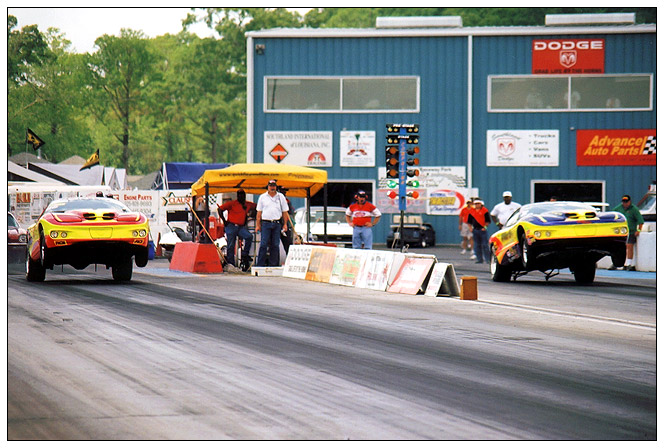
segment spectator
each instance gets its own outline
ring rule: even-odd
[[[256,204],[246,200],[246,192],[242,189],[237,190],[236,200],[226,202],[218,207],[218,214],[224,223],[227,242],[227,263],[236,267],[235,255],[237,250],[235,244],[238,236],[243,242],[241,257],[241,265],[245,273],[248,269],[249,265],[249,255],[252,242],[253,236],[247,227],[248,215],[255,209]],[[222,214],[227,211],[227,218]]]
[[[512,201],[512,193],[509,191],[503,191],[503,202],[495,205],[491,212],[491,217],[493,221],[498,227],[500,229],[504,226],[507,220],[512,214],[516,210],[521,207],[521,204]]]
[[[474,249],[476,258],[475,263],[483,263],[485,257],[487,262],[490,262],[490,255],[488,245],[488,237],[487,230],[490,223],[491,219],[488,209],[484,207],[484,203],[480,198],[476,198],[474,202],[474,207],[468,215],[468,222],[473,228]]]
[[[256,231],[261,233],[261,239],[257,262],[256,266],[267,266],[267,253],[269,248],[269,266],[279,266],[279,254],[280,232],[287,231],[288,211],[288,205],[286,199],[283,194],[277,191],[277,181],[273,179],[268,182],[266,193],[261,194],[257,203]]]
[[[346,211],[346,220],[353,229],[352,246],[355,249],[372,249],[372,227],[378,224],[381,216],[381,213],[374,205],[367,201],[367,193],[361,189],[356,195],[357,202],[351,204]]]
[[[634,246],[644,223],[644,220],[638,208],[631,203],[631,197],[628,195],[624,195],[620,205],[617,206],[612,210],[621,213],[626,217],[628,228],[628,236],[626,244],[626,260],[624,266],[624,270],[631,271],[635,271],[636,269],[634,265]],[[615,269],[617,268],[613,265],[608,269]]]
[[[467,222],[468,215],[473,207],[473,203],[472,199],[466,200],[466,206],[462,208],[459,214],[459,229],[460,235],[462,239],[461,244],[462,249],[461,254],[465,254],[467,250],[473,250],[473,243],[472,228]]]

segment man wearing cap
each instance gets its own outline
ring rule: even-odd
[[[507,220],[512,214],[515,210],[522,206],[520,204],[512,201],[512,193],[509,191],[503,191],[503,202],[495,205],[491,212],[491,217],[493,221],[498,227],[500,229],[504,226]]]
[[[218,207],[218,213],[220,218],[224,221],[228,252],[227,255],[227,262],[231,265],[235,266],[236,240],[238,236],[243,240],[244,244],[242,248],[242,269],[246,271],[249,266],[248,259],[253,238],[251,233],[247,228],[247,215],[256,207],[255,203],[246,200],[246,192],[242,189],[238,189],[236,200],[226,202]],[[223,212],[227,210],[227,217],[225,218]]]
[[[266,193],[261,194],[257,202],[256,231],[261,233],[261,239],[256,266],[266,266],[267,251],[269,247],[269,266],[279,266],[279,251],[280,235],[281,231],[287,231],[288,214],[289,210],[286,199],[283,194],[277,191],[277,181],[273,179],[268,182]]]
[[[352,247],[355,249],[372,249],[372,227],[378,224],[382,213],[372,204],[366,200],[367,196],[365,191],[361,190],[356,193],[357,202],[350,205],[346,211],[346,221],[353,228]]]
[[[626,244],[626,260],[624,266],[624,270],[635,271],[636,269],[634,265],[634,245],[644,223],[644,220],[638,208],[631,203],[631,197],[628,195],[623,195],[620,205],[617,206],[612,210],[623,214],[627,221],[629,235],[628,236]],[[615,266],[611,265],[610,269],[615,269]]]
[[[473,202],[472,198],[466,201],[466,206],[460,211],[459,216],[459,229],[460,235],[462,239],[461,246],[462,249],[461,254],[465,254],[467,250],[473,251],[473,243],[472,228],[467,222],[468,215],[473,207]]]
[[[488,237],[487,230],[491,220],[488,209],[484,206],[484,202],[479,198],[474,199],[474,207],[468,215],[467,221],[473,228],[474,249],[476,258],[476,263],[483,263],[485,257],[487,263],[490,262],[490,255],[488,245]]]

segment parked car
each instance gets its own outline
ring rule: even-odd
[[[404,220],[403,231],[404,235],[403,239],[404,245],[420,247],[431,247],[435,246],[436,238],[435,230],[431,224],[423,222],[421,215],[405,215]],[[395,214],[392,221],[391,228],[386,240],[387,248],[400,247],[400,215]]]
[[[543,271],[548,278],[554,275],[556,270],[569,268],[578,283],[590,283],[594,281],[597,261],[606,256],[610,256],[614,266],[623,266],[626,255],[626,240],[628,233],[626,221],[622,214],[615,212],[599,212],[589,203],[558,201],[533,203],[522,206],[511,215],[504,227],[490,237],[489,244],[491,253],[490,272],[494,281],[507,281],[534,270]]]
[[[313,242],[324,242],[324,208],[320,206],[311,206],[310,232],[307,238],[307,208],[303,207],[296,209],[294,217],[294,227],[296,234],[306,241]],[[327,239],[328,243],[334,244],[345,247],[352,247],[352,242],[353,228],[347,223],[345,213],[347,208],[331,206],[327,208]]]
[[[8,212],[8,235],[7,239],[8,245],[8,263],[21,263],[25,262],[27,242],[27,230],[22,228],[12,214]]]
[[[101,197],[77,197],[77,198],[53,200],[44,211],[37,222],[28,228],[28,255],[26,263],[26,277],[28,281],[44,281],[46,269],[51,269],[56,265],[70,265],[76,269],[83,269],[91,264],[100,264],[112,269],[113,278],[118,281],[127,281],[131,279],[133,269],[132,260],[140,267],[146,266],[148,259],[149,222],[143,213],[133,212],[121,202],[114,199]]]

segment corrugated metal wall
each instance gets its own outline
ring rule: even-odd
[[[377,182],[377,168],[384,165],[385,123],[412,122],[420,124],[421,166],[467,166],[467,36],[447,37],[290,38],[256,38],[254,44],[265,44],[264,55],[254,55],[254,161],[263,162],[263,132],[267,130],[303,130],[332,131],[334,148],[333,166],[327,168],[329,180],[365,180]],[[515,201],[522,203],[530,202],[530,179],[577,180],[606,180],[606,200],[614,205],[623,193],[630,193],[637,201],[656,176],[656,167],[576,167],[576,129],[609,129],[656,128],[656,112],[498,113],[487,113],[487,76],[495,74],[530,74],[532,36],[473,36],[473,186],[478,187],[489,208],[502,200],[501,194],[506,188],[513,192]],[[363,113],[333,114],[263,113],[264,77],[269,75],[332,76],[416,75],[420,77],[420,113],[387,114]],[[486,167],[486,132],[490,129],[558,129],[560,133],[560,164],[556,167]],[[606,39],[605,73],[655,73],[656,36],[652,34],[618,34],[597,36]],[[376,168],[339,167],[339,133],[343,130],[376,130]],[[426,220],[435,225],[438,243],[458,243],[457,218],[452,216],[428,216]],[[374,231],[374,242],[384,242],[390,220],[388,216]],[[537,38],[557,38],[561,36],[537,36]]]
[[[646,191],[652,180],[656,179],[656,167],[636,166],[576,166],[576,129],[656,129],[656,112],[647,112],[487,113],[487,76],[501,74],[531,74],[531,47],[534,36],[492,36],[474,38],[473,63],[474,67],[473,80],[473,175],[474,183],[487,203],[494,204],[500,202],[502,191],[511,189],[515,202],[526,203],[531,201],[530,180],[594,180],[606,182],[606,201],[613,206],[619,204],[621,195],[629,193],[636,202]],[[560,158],[558,167],[486,167],[486,131],[492,129],[558,129],[560,133]],[[569,35],[564,38],[581,39],[592,37],[605,38],[605,74],[656,73],[656,36],[652,34],[614,34],[593,36],[583,35]],[[560,39],[562,36],[536,36],[537,39]]]

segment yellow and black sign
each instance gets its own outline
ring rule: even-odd
[[[81,167],[79,171],[81,171],[84,169],[86,169],[99,164],[99,149],[97,149],[95,153],[90,156],[86,161],[84,165]]]
[[[32,144],[33,150],[37,150],[38,149],[45,144],[45,142],[35,134],[32,130],[28,128],[27,130],[26,137],[26,143],[31,144]]]

